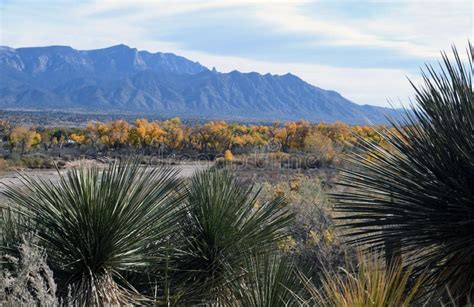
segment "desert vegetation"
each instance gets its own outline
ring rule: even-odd
[[[236,155],[236,163],[252,154],[259,154],[261,158],[284,163],[290,156],[311,158],[306,166],[313,168],[334,163],[344,152],[361,149],[360,140],[368,140],[382,144],[385,142],[380,133],[390,129],[385,127],[369,126],[352,126],[342,123],[324,124],[326,123],[312,124],[306,121],[266,124],[248,124],[219,121],[210,121],[203,124],[185,124],[178,118],[173,118],[163,121],[152,121],[142,118],[129,123],[125,120],[115,120],[107,122],[88,122],[85,127],[67,128],[57,128],[38,126],[24,126],[14,125],[5,120],[0,121],[0,135],[3,146],[3,167],[51,168],[54,161],[65,161],[83,158],[98,159],[105,157],[116,157],[136,154],[146,157],[165,158],[175,160],[214,160],[218,158],[230,161]]]
[[[194,126],[185,125],[177,118],[155,123],[140,118],[131,124],[123,120],[88,124],[85,128],[53,129],[14,127],[4,122],[1,129],[9,156],[26,156],[37,150],[52,156],[70,154],[67,149],[72,148],[82,155],[98,156],[100,152],[112,158],[104,170],[94,166],[71,168],[55,182],[22,174],[22,186],[7,186],[2,193],[1,246],[2,267],[0,298],[4,305],[69,305],[74,306],[136,304],[160,305],[273,306],[385,306],[437,305],[470,306],[474,300],[474,258],[473,243],[474,105],[472,83],[472,47],[465,62],[454,49],[454,60],[443,54],[442,70],[427,67],[423,86],[415,86],[416,102],[401,121],[392,121],[393,128],[308,123],[303,121],[269,125],[249,125],[216,121]],[[241,175],[251,154],[257,155],[260,163],[287,165],[295,163],[289,156],[313,156],[314,169],[327,170],[326,175],[295,172],[285,180],[272,180],[260,174],[250,177]],[[197,172],[190,178],[183,178],[170,166],[144,163],[144,157],[158,151],[166,155],[207,153],[217,160],[214,167]]]

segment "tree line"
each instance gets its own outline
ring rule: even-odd
[[[254,125],[228,122],[224,121],[210,121],[201,125],[188,125],[183,123],[180,118],[176,117],[163,121],[149,121],[145,119],[137,119],[132,123],[122,120],[117,120],[106,122],[89,122],[84,128],[53,128],[14,126],[5,121],[0,121],[0,135],[5,149],[9,149],[11,153],[15,151],[22,155],[30,151],[41,149],[45,151],[52,148],[61,148],[65,146],[73,146],[107,152],[122,149],[131,149],[138,150],[145,155],[158,152],[165,153],[194,152],[220,154],[228,150],[234,153],[246,153],[257,149],[286,152],[305,151],[313,152],[322,150],[329,155],[334,155],[335,151],[356,146],[362,140],[383,144],[383,139],[380,132],[390,128],[364,125],[356,125],[352,126],[339,122],[330,124],[324,123],[313,124],[303,120],[283,123],[275,122],[269,125]]]

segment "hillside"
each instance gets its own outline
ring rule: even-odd
[[[222,73],[208,69],[200,64],[170,53],[150,53],[121,45],[102,49],[83,51],[64,46],[21,48],[0,47],[0,107],[4,109],[71,110],[86,111],[116,112],[125,111],[138,114],[154,114],[168,116],[178,115],[184,117],[236,119],[278,120],[294,120],[303,118],[312,121],[334,122],[339,120],[349,123],[385,123],[385,115],[397,116],[399,112],[391,109],[355,104],[334,91],[326,90],[311,85],[292,74],[278,75],[238,72]]]

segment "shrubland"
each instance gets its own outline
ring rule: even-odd
[[[22,174],[22,186],[6,186],[3,193],[0,245],[2,275],[0,292],[2,304],[75,305],[116,305],[120,304],[246,306],[386,306],[436,305],[470,306],[474,300],[473,243],[474,105],[472,85],[472,48],[467,63],[454,50],[454,61],[443,55],[443,69],[439,72],[429,66],[424,76],[424,85],[416,87],[416,103],[402,121],[394,122],[391,129],[355,127],[298,122],[268,126],[248,126],[213,121],[197,128],[183,126],[177,118],[162,123],[138,122],[132,125],[124,121],[92,124],[68,137],[62,133],[54,146],[72,137],[77,148],[79,143],[112,153],[134,147],[141,151],[160,149],[171,153],[190,149],[224,155],[214,167],[197,172],[189,179],[182,178],[169,166],[143,164],[143,157],[113,159],[104,170],[94,166],[82,166],[60,174],[58,183]],[[261,165],[297,165],[310,152],[314,153],[320,169],[317,173],[293,172],[266,177],[257,172]],[[243,151],[251,143],[269,146],[268,153]],[[250,167],[257,171],[250,176],[244,171]],[[25,145],[19,151],[33,150]],[[249,167],[251,156],[256,158]]]

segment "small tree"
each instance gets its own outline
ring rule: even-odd
[[[35,131],[27,128],[19,126],[12,129],[9,138],[10,143],[13,149],[15,147],[20,147],[21,151],[21,155],[24,155],[25,151],[41,143],[41,135]]]

